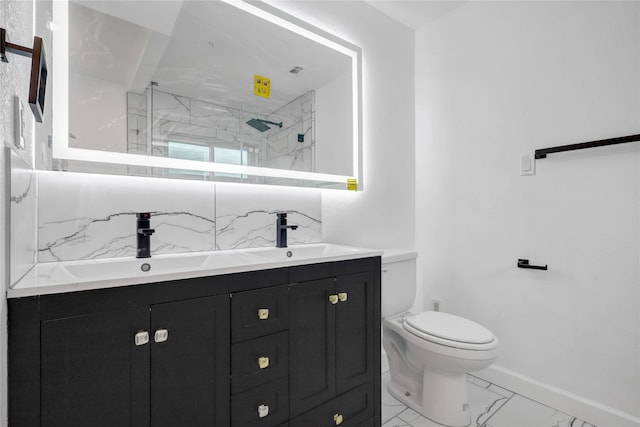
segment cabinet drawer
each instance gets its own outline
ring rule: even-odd
[[[231,385],[232,395],[241,392],[253,387],[270,382],[281,377],[286,377],[288,372],[288,333],[286,331],[232,345],[232,378]]]
[[[232,342],[238,342],[282,331],[288,328],[289,319],[288,298],[288,286],[282,286],[273,288],[236,293],[232,294],[231,302],[232,308]]]
[[[265,385],[254,388],[242,393],[232,396],[231,413],[233,427],[275,427],[288,420],[289,416],[288,397],[288,382],[286,378]]]
[[[363,425],[368,420],[374,418],[374,387],[372,383],[368,383],[344,394],[290,421],[290,427],[336,427],[336,417],[341,417],[342,421],[340,425],[343,427],[358,427]]]

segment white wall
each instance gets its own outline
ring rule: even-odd
[[[402,247],[414,248],[414,100],[413,87],[414,65],[414,32],[402,26],[363,2],[357,1],[303,1],[274,1],[274,5],[312,24],[330,32],[362,48],[363,68],[363,131],[364,155],[364,192],[324,191],[322,210],[324,241],[376,248]]]
[[[468,317],[490,328],[500,338],[501,354],[494,369],[483,373],[491,379],[499,378],[503,387],[519,387],[523,393],[598,425],[623,426],[640,424],[640,143],[559,154],[537,161],[537,175],[519,177],[519,159],[533,149],[640,133],[640,2],[531,2],[469,2],[416,31],[416,224],[420,284],[424,287],[427,305],[435,297],[443,299],[443,310]],[[519,257],[550,266],[548,271],[521,270],[514,267]]]

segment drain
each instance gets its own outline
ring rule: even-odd
[[[150,271],[151,267],[151,265],[147,263],[143,263],[140,268],[143,272],[147,272]]]
[[[292,251],[287,251],[286,254],[286,256],[290,258],[290,256],[291,258],[293,254]]]

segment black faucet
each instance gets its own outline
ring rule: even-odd
[[[136,213],[137,221],[136,231],[137,241],[137,247],[136,258],[147,258],[151,257],[150,240],[150,236],[156,231],[150,227],[150,220],[151,214],[147,212],[143,213]]]
[[[287,212],[277,212],[276,229],[276,247],[281,248],[287,248],[287,229],[289,228],[295,230],[299,227],[296,225],[287,225]]]

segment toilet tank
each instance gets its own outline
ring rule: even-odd
[[[382,258],[381,288],[382,296],[381,306],[382,310],[382,318],[388,317],[405,312],[410,309],[414,302],[416,294],[416,262],[417,252],[412,250],[390,249],[385,249]]]

